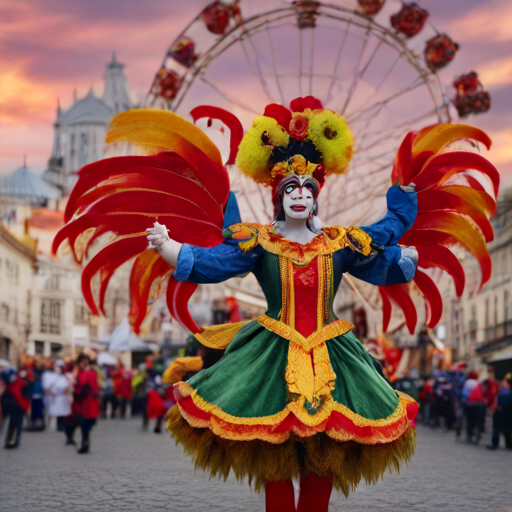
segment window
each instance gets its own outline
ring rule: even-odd
[[[82,133],[81,135],[80,150],[80,165],[85,165],[86,161],[87,161],[88,149],[88,134],[86,133]]]
[[[9,353],[10,339],[8,338],[0,337],[0,358],[8,359],[9,357]]]
[[[42,341],[36,341],[34,342],[35,346],[35,353],[39,355],[44,355],[44,342]]]
[[[505,323],[508,322],[509,312],[509,292],[508,290],[504,290],[504,321]]]
[[[501,255],[502,257],[502,262],[501,266],[502,278],[505,279],[507,278],[509,274],[508,270],[507,259],[507,251],[505,250],[503,250]]]
[[[0,309],[0,317],[1,321],[6,323],[9,322],[10,311],[9,307],[6,303],[2,303]]]
[[[72,161],[72,165],[73,165],[73,161],[75,154],[75,134],[71,134],[70,151],[70,156]]]
[[[498,298],[496,294],[494,297],[494,325],[496,326],[498,323]]]
[[[84,302],[81,300],[75,300],[74,305],[74,323],[77,324],[81,324],[85,323],[87,315],[87,309],[85,306]]]
[[[53,274],[47,279],[46,284],[46,288],[47,290],[51,290],[58,291],[59,289],[60,276],[57,274]]]
[[[6,272],[8,280],[13,283],[18,284],[19,274],[19,264],[8,259],[6,259]]]
[[[485,326],[486,328],[489,327],[490,318],[489,317],[489,298],[486,298],[485,301]]]
[[[52,356],[57,356],[57,355],[62,349],[62,345],[58,343],[50,343],[50,351]]]
[[[62,301],[51,299],[43,299],[41,309],[41,321],[40,330],[42,333],[59,334],[61,333],[61,317]]]

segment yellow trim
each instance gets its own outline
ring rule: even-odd
[[[338,412],[349,419],[358,427],[385,427],[407,417],[406,407],[413,399],[399,392],[399,401],[394,412],[386,418],[373,420],[364,417],[354,412],[344,405],[336,402],[329,396],[317,414],[313,415],[308,414],[304,409],[305,397],[301,396],[298,400],[290,403],[280,412],[270,416],[258,417],[237,417],[224,412],[219,406],[209,403],[202,399],[190,385],[183,382],[176,384],[182,397],[190,396],[194,404],[203,411],[211,414],[224,421],[237,425],[275,425],[281,422],[292,412],[305,426],[314,427],[319,425],[328,418],[333,411]]]
[[[334,274],[333,265],[333,259],[332,255],[324,255],[325,263],[325,273],[327,280],[327,286],[325,292],[325,301],[324,308],[325,322],[329,321],[329,315],[330,311],[327,309],[333,306],[331,306],[334,299],[334,289],[333,278]]]
[[[202,344],[208,347],[216,349],[225,349],[243,327],[252,321],[252,320],[240,322],[223,324],[206,327],[204,327],[202,332],[194,334],[194,337]]]
[[[345,320],[338,320],[325,326],[318,332],[312,334],[306,338],[293,328],[281,321],[276,320],[266,315],[261,315],[255,319],[264,327],[274,333],[298,345],[308,352],[315,348],[317,345],[341,335],[345,334],[354,328],[353,324]]]
[[[333,390],[336,376],[332,368],[326,344],[322,343],[314,348],[311,353],[306,352],[303,348],[292,342],[289,343],[288,360],[285,377],[287,384],[288,390],[291,395],[298,395],[303,396],[308,400],[311,410],[318,412]]]
[[[238,223],[224,230],[226,239],[248,239],[239,243],[240,249],[246,252],[255,247],[259,243],[266,251],[291,259],[296,265],[305,265],[309,263],[317,256],[331,254],[343,248],[348,247],[367,256],[371,253],[371,248],[370,244],[372,240],[370,236],[358,227],[352,226],[348,228],[337,226],[323,227],[321,232],[307,244],[302,244],[290,241],[275,232],[273,225],[263,225],[251,223]]]
[[[325,295],[325,284],[326,277],[324,272],[325,270],[325,262],[324,260],[325,256],[322,256],[317,259],[318,275],[318,287],[317,310],[317,332],[321,331],[324,324],[324,309],[326,296]]]
[[[259,227],[258,243],[266,250],[271,253],[291,259],[295,264],[304,265],[310,263],[314,258],[320,254],[330,254],[348,246],[348,242],[345,238],[346,230],[342,227],[338,227],[326,228],[330,231],[323,231],[307,244],[301,244],[290,241],[278,234],[274,233],[272,225],[268,225]]]
[[[295,297],[294,293],[293,270],[292,262],[287,258],[279,257],[279,263],[281,283],[282,301],[280,316],[280,320],[287,325],[289,325],[294,329],[295,321]]]

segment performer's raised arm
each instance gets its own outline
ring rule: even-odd
[[[154,247],[165,261],[175,268],[173,276],[178,281],[189,281],[196,284],[217,283],[245,274],[252,271],[262,251],[257,247],[247,252],[242,251],[237,242],[227,240],[217,246],[210,248],[199,247],[188,244],[181,244],[169,238],[165,226],[155,223],[154,227],[149,229],[151,234],[146,237],[150,243],[150,247]]]
[[[414,278],[418,259],[417,251],[411,247],[401,247],[397,243],[413,224],[417,213],[417,200],[414,186],[403,187],[393,186],[388,190],[387,197],[388,212],[384,217],[372,225],[349,229],[348,236],[354,238],[359,233],[364,242],[358,244],[356,239],[351,249],[347,248],[342,250],[335,258],[342,263],[343,270],[364,281],[379,286],[409,282]]]

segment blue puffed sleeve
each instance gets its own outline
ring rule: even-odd
[[[336,258],[344,271],[366,282],[379,286],[409,282],[414,278],[417,264],[417,254],[414,249],[402,248],[397,245],[400,239],[413,224],[417,213],[417,199],[415,191],[407,192],[398,187],[394,186],[389,189],[386,197],[388,209],[387,214],[379,221],[371,225],[361,227],[372,239],[373,253],[367,257],[348,248],[336,252]]]
[[[372,239],[372,241],[385,247],[397,244],[406,231],[410,229],[416,219],[417,211],[417,199],[416,192],[406,192],[396,186],[392,186],[388,191],[386,196],[388,212],[384,217],[375,223],[368,226],[360,226]]]
[[[372,256],[367,257],[353,253],[344,255],[344,267],[351,275],[371,284],[379,286],[409,282],[414,278],[417,262],[417,256],[414,250],[407,248],[403,248],[396,246],[387,247]],[[346,248],[339,252],[347,251]]]
[[[211,248],[204,248],[183,244],[179,254],[176,268],[173,275],[176,280],[181,281],[188,281],[199,284],[214,283],[218,283],[237,276],[245,274],[253,270],[259,257],[264,252],[259,245],[247,252],[243,252],[235,242],[231,241],[227,241],[219,245]]]

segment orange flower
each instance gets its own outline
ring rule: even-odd
[[[301,116],[294,116],[290,122],[289,131],[290,136],[296,140],[300,141],[306,139],[308,135],[307,131],[308,127],[308,118]]]

